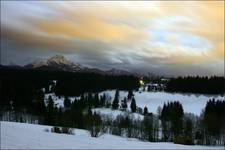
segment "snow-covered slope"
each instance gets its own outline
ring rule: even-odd
[[[52,128],[49,126],[37,125],[21,123],[7,122],[1,122],[1,149],[223,149],[223,147],[196,146],[190,146],[163,142],[159,143],[145,142],[130,138],[124,138],[107,134],[101,136],[97,138],[90,137],[89,133],[86,130],[74,129],[75,135],[70,135],[47,132],[44,130]]]

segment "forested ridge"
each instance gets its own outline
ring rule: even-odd
[[[76,73],[60,71],[49,71],[26,69],[22,69],[0,68],[1,80],[1,87],[0,85],[1,94],[0,95],[2,108],[8,105],[11,100],[13,100],[16,106],[20,107],[21,106],[32,107],[32,101],[40,90],[45,87],[47,93],[51,91],[56,93],[57,95],[78,96],[86,92],[98,92],[109,89],[121,89],[125,90],[134,89],[139,87],[139,78],[132,76],[121,75],[121,76],[104,75],[93,73]],[[48,88],[50,84],[52,84],[53,80],[57,80],[56,85],[50,89]]]
[[[167,91],[172,92],[182,92],[195,93],[214,94],[224,94],[225,92],[225,77],[214,76],[210,77],[209,77],[190,76],[187,77],[185,77],[171,78],[168,82],[166,88]]]

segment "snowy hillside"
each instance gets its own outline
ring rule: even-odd
[[[75,135],[70,135],[47,132],[44,130],[52,128],[49,126],[37,125],[21,123],[7,122],[1,122],[1,149],[116,149],[120,148],[127,149],[223,149],[223,147],[195,146],[190,146],[163,142],[161,143],[144,142],[136,139],[126,138],[106,134],[96,138],[91,137],[86,130],[76,129],[74,131]]]

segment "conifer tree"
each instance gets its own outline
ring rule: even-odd
[[[105,106],[106,104],[106,97],[105,92],[102,97],[101,95],[100,102],[100,106]]]
[[[117,109],[119,106],[119,90],[116,90],[115,96],[113,101],[112,106],[113,109]]]
[[[36,101],[34,105],[35,105],[35,109],[36,113],[43,115],[46,109],[45,103],[44,100],[44,94],[42,90],[39,90],[36,95],[35,98]]]
[[[124,100],[123,100],[121,105],[123,109],[127,109],[127,99],[128,98],[124,97]]]
[[[47,111],[45,117],[45,123],[49,125],[54,125],[54,102],[51,96],[49,96],[48,100]]]
[[[148,109],[145,105],[144,110],[144,115],[147,115],[148,113]]]
[[[128,96],[127,97],[129,101],[134,95],[132,90],[129,90],[128,92]]]
[[[136,102],[133,96],[130,107],[132,112],[136,112]]]
[[[67,95],[64,100],[64,106],[65,108],[69,108],[71,106],[71,102],[69,98],[68,97]]]
[[[94,96],[94,107],[98,107],[100,103],[99,96],[97,92]]]
[[[149,141],[153,141],[153,120],[152,116],[144,116],[143,124],[144,126],[144,133],[145,135],[144,134],[145,139]]]

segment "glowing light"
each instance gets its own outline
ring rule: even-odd
[[[140,85],[144,85],[144,81],[143,80],[139,80]]]

